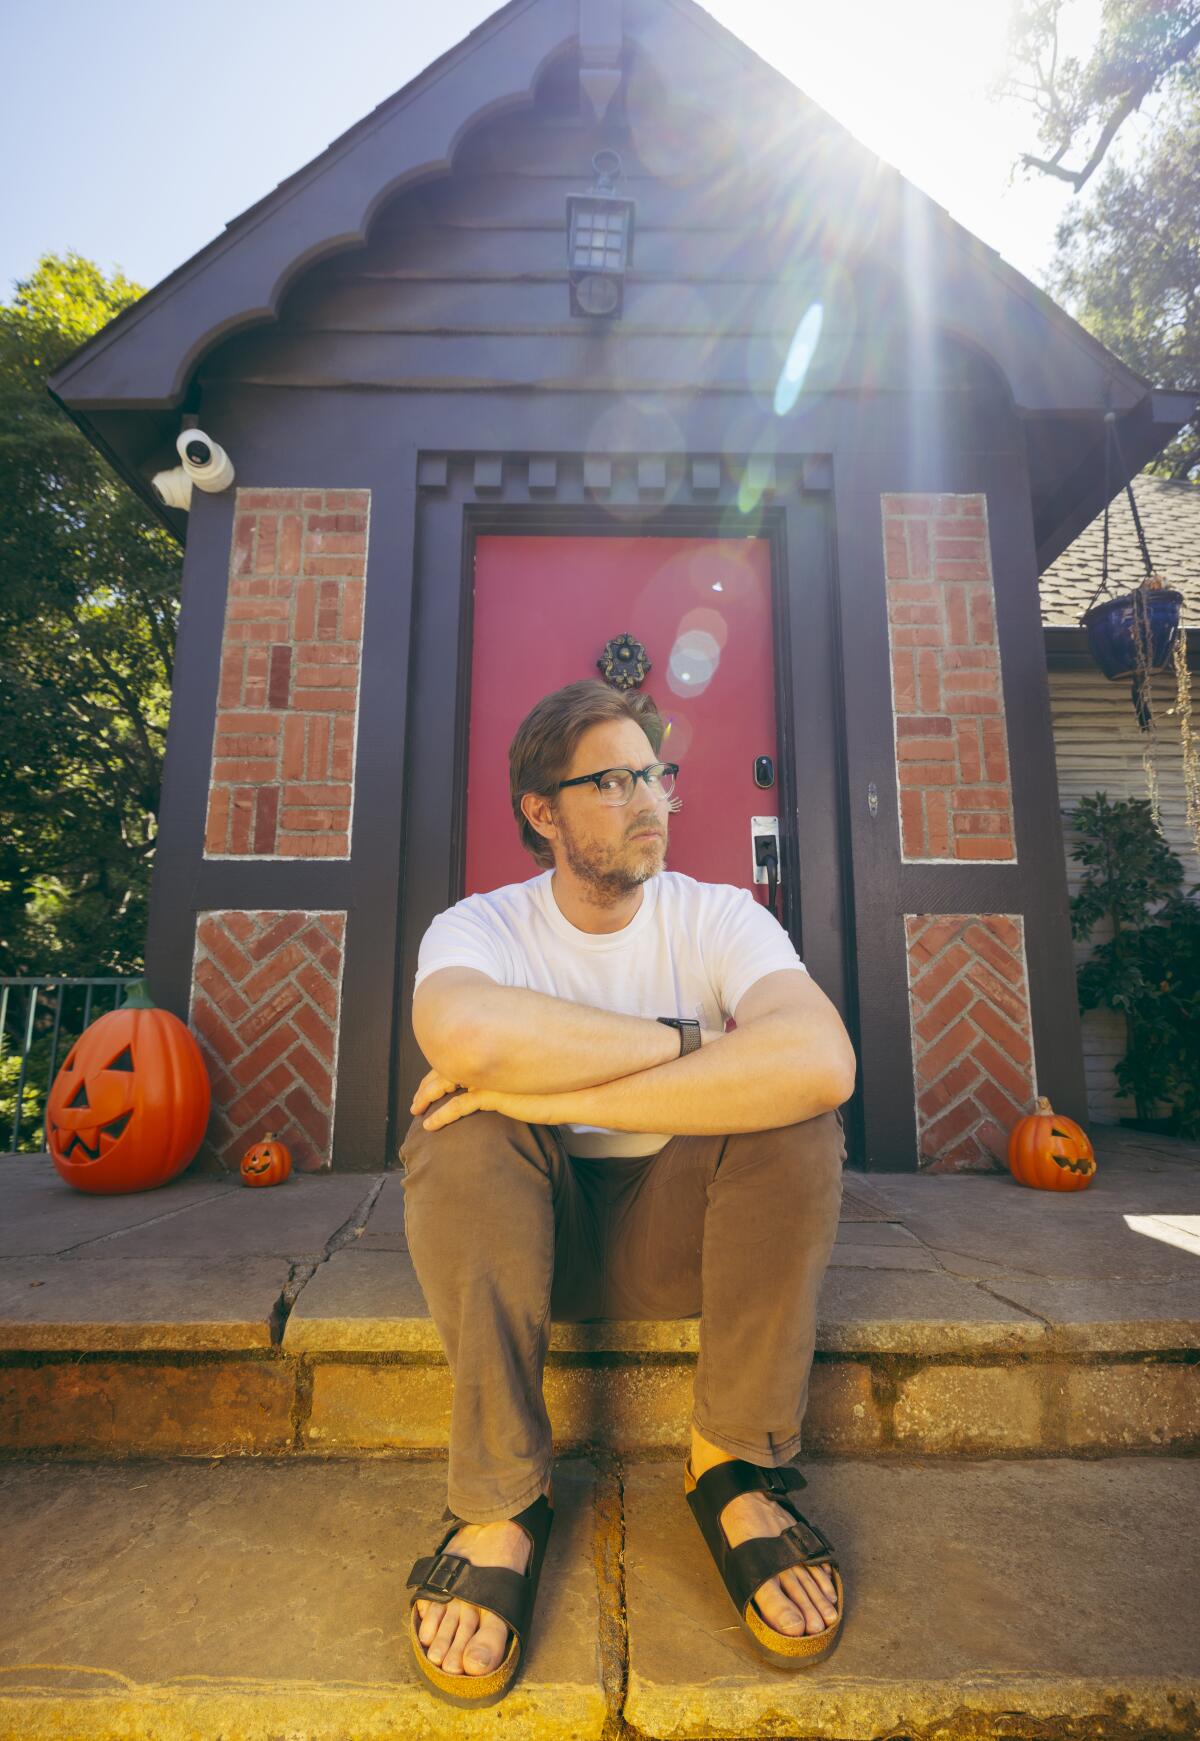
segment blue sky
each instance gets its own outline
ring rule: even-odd
[[[149,288],[198,251],[234,219],[495,10],[488,0],[217,0],[185,7],[135,0],[0,0],[0,63],[6,67],[0,139],[6,171],[0,203],[0,297],[6,301],[43,252],[75,250]],[[707,8],[889,162],[1038,283],[1052,251],[1054,225],[1071,198],[1065,185],[1040,178],[1009,183],[1009,167],[1019,148],[1035,146],[1031,115],[988,100],[987,87],[1002,63],[1011,0],[867,0],[833,8],[825,0],[711,0]],[[1094,29],[1100,0],[1071,0],[1069,23],[1082,43]]]

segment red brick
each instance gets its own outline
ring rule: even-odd
[[[984,1076],[979,1081],[974,1090],[974,1096],[979,1102],[997,1121],[1002,1128],[1009,1129],[1023,1114],[1027,1100],[1020,1103],[1014,1100],[989,1078]]]
[[[910,624],[936,625],[940,628],[942,619],[940,606],[936,604],[917,604],[889,603],[889,617],[892,623],[897,625]]]
[[[287,601],[269,598],[250,600],[231,600],[226,607],[226,622],[250,622],[286,621],[290,613]]]
[[[342,954],[340,945],[334,943],[319,925],[314,922],[308,925],[301,935],[300,941],[308,952],[310,957],[335,982],[340,972]]]
[[[305,510],[314,509],[320,509],[323,505],[323,496],[316,493],[304,494],[302,505]]]
[[[194,975],[194,984],[203,990],[227,1021],[235,1023],[245,1014],[248,1005],[211,958],[202,957],[196,964]]]
[[[970,986],[958,978],[915,1024],[915,1031],[923,1042],[933,1041],[962,1010],[974,1000],[974,994]]]
[[[260,1076],[297,1042],[298,1037],[290,1022],[285,1021],[274,1028],[254,1047],[232,1065],[232,1074],[241,1087],[245,1088]]]
[[[278,566],[281,575],[294,576],[298,574],[300,567],[302,522],[298,516],[288,515],[282,521]]]
[[[225,852],[226,846],[231,795],[228,789],[212,788],[209,795],[205,840],[205,851],[211,854]]]
[[[271,647],[268,687],[268,703],[272,709],[285,709],[289,706],[292,650],[289,644],[281,644]]]
[[[977,693],[950,693],[943,698],[943,711],[952,714],[968,713],[978,715],[999,713],[1000,703],[995,694]]]
[[[302,777],[305,772],[305,716],[290,711],[284,722],[283,752],[281,773],[284,781]]]
[[[984,811],[980,810],[959,812],[956,808],[954,822],[956,836],[969,835],[1011,835],[1011,816],[995,811]]]
[[[902,762],[953,762],[955,758],[955,745],[945,737],[901,738],[896,747],[897,758]]]
[[[333,807],[285,807],[282,814],[282,826],[285,831],[311,831],[322,833],[333,830],[344,830],[348,821],[349,812],[347,806]]]
[[[358,687],[358,668],[340,665],[328,666],[313,666],[305,662],[300,665],[295,674],[296,698],[297,706],[306,708],[309,704],[309,695],[312,690],[333,689],[343,689],[352,692]]]
[[[329,747],[332,735],[332,723],[328,715],[315,715],[310,717],[308,724],[308,756],[306,769],[309,780],[322,780],[328,768],[329,760]]]
[[[244,854],[249,852],[253,825],[257,788],[240,786],[233,788],[230,839],[230,853]]]
[[[1032,1049],[1028,1041],[1015,1026],[1007,1021],[993,1007],[978,999],[971,1012],[972,1019],[987,1033],[1016,1065],[1028,1064],[1032,1057]]]
[[[256,933],[258,926],[247,911],[233,909],[221,911],[221,922],[226,930],[240,943],[244,943]]]
[[[898,782],[901,787],[945,785],[952,785],[956,783],[957,776],[955,767],[952,762],[904,762],[898,765]]]
[[[208,1046],[226,1065],[241,1055],[241,1045],[223,1018],[203,993],[193,993],[190,1015],[190,1025]]]
[[[348,838],[347,834],[327,835],[296,833],[280,834],[277,844],[278,855],[300,858],[341,857],[348,856]]]
[[[950,857],[950,829],[948,795],[945,790],[930,788],[924,792],[929,856],[933,858]]]
[[[370,491],[365,489],[331,490],[326,493],[325,505],[328,510],[337,511],[365,512],[369,508],[370,498]]]
[[[984,751],[984,762],[987,779],[1007,783],[1008,773],[1008,760],[1005,727],[1002,718],[992,718],[981,721]]]
[[[348,554],[335,556],[312,555],[306,550],[304,558],[304,573],[309,576],[337,576],[351,578],[359,578],[364,574],[364,556]]]
[[[296,912],[285,912],[280,914],[261,931],[247,950],[255,963],[261,962],[272,954],[306,925],[306,915]]]
[[[198,922],[197,937],[202,946],[233,981],[240,983],[251,970],[251,961],[226,932],[219,920],[211,916],[205,916]]]
[[[240,512],[235,515],[235,527],[232,560],[232,571],[236,574],[245,574],[252,571],[254,564],[254,517]]]
[[[1019,1068],[986,1037],[979,1036],[972,1047],[972,1054],[995,1081],[1017,1101],[1026,1101],[1031,1091],[1031,1079],[1029,1071]]]
[[[305,709],[335,712],[352,712],[356,706],[356,693],[352,690],[322,688],[318,689],[305,690],[303,699]]]
[[[959,716],[953,723],[961,778],[963,782],[976,782],[982,777],[982,767],[978,722],[975,718]]]
[[[230,1124],[241,1131],[252,1120],[260,1118],[273,1101],[282,1093],[293,1080],[292,1074],[285,1062],[280,1062],[258,1082],[254,1084],[238,1099],[226,1106],[225,1112]]]
[[[902,529],[893,524],[885,526],[884,544],[885,564],[885,575],[888,582],[897,581],[906,581],[909,577],[907,546]]]
[[[281,982],[307,959],[305,951],[294,941],[279,950],[244,981],[241,988],[253,1005],[271,988]]]
[[[988,566],[984,561],[967,562],[937,560],[935,567],[936,579],[940,582],[958,581],[987,582],[990,578]]]
[[[264,785],[275,780],[277,773],[277,765],[274,759],[235,758],[214,761],[212,772],[212,780],[215,788],[221,784],[247,784]]]
[[[239,508],[279,512],[285,510],[297,510],[299,506],[299,494],[289,489],[273,489],[239,492]]]
[[[308,538],[307,551],[332,555],[354,554],[361,555],[365,552],[365,535],[360,532],[315,532]],[[310,560],[307,565],[309,572],[313,572]]]
[[[931,626],[898,626],[891,629],[891,643],[894,648],[921,647],[933,647],[942,645],[944,638],[942,628]]]
[[[331,776],[349,781],[353,773],[354,730],[355,722],[353,718],[342,718],[333,719],[333,745],[330,759],[329,772]]]
[[[983,589],[973,593],[970,600],[971,638],[974,643],[995,643],[995,626],[991,603],[987,593]]]
[[[288,804],[318,806],[347,806],[350,799],[350,789],[345,783],[288,783],[283,792],[284,802]]]
[[[344,940],[346,917],[344,913],[335,912],[318,914],[318,922],[334,941],[340,943]]]
[[[911,995],[914,1005],[931,1005],[949,983],[970,961],[970,953],[960,944],[954,944],[930,966],[911,986]]]
[[[337,1019],[337,992],[330,980],[310,963],[307,963],[296,972],[297,981],[319,1010],[332,1022]]]
[[[931,1118],[951,1103],[968,1088],[982,1080],[977,1064],[968,1057],[961,1060],[946,1071],[919,1095],[917,1101],[917,1112],[924,1121]]]
[[[235,734],[239,733],[272,735],[278,732],[279,726],[278,718],[270,713],[259,711],[230,711],[218,713],[216,727],[217,732]]]
[[[1011,838],[999,837],[956,837],[955,846],[955,857],[959,860],[983,860],[994,861],[1011,860],[1015,858],[1015,850]]]
[[[895,651],[892,656],[893,701],[897,713],[913,708],[916,702],[916,679],[914,658],[911,652]]]
[[[328,1113],[317,1108],[304,1088],[297,1082],[284,1097],[286,1106],[316,1149],[321,1150],[327,1148],[329,1137],[329,1120]]]
[[[927,1152],[940,1149],[969,1131],[979,1121],[979,1110],[972,1097],[967,1097],[928,1125],[922,1133],[922,1140]]]
[[[998,699],[1000,692],[997,672],[969,670],[944,671],[943,686],[947,693],[986,693]]]
[[[938,954],[954,939],[967,923],[967,918],[955,914],[930,918],[918,915],[906,917],[906,932],[909,942],[909,954],[918,968]]]
[[[888,583],[887,592],[888,604],[940,604],[941,590],[936,584],[929,582],[897,582]]]
[[[935,511],[938,498],[932,496],[912,493],[893,493],[882,496],[884,514],[915,515],[930,515]]]
[[[942,656],[943,669],[947,671],[968,670],[998,670],[998,653],[994,647],[955,647],[947,647]]]
[[[1016,921],[1003,914],[980,915],[979,923],[995,936],[1002,945],[1014,950],[1018,949],[1022,940],[1022,928]]]
[[[297,1018],[299,1013],[307,1010],[308,1006],[303,1003],[300,992],[292,981],[285,981],[271,995],[261,1002],[238,1024],[237,1038],[244,1049],[253,1045],[277,1023],[290,1015],[297,1026],[301,1025]]]
[[[912,715],[896,717],[897,738],[910,738],[949,737],[953,729],[952,723],[947,717],[939,716]]]
[[[940,654],[923,650],[917,655],[918,673],[918,692],[920,710],[928,714],[941,712],[941,678]]]
[[[1028,1023],[1028,1009],[1021,996],[1007,985],[981,960],[975,959],[968,968],[966,977],[979,993],[998,1007],[1010,1020],[1022,1025]]]
[[[333,1095],[333,1082],[329,1071],[305,1045],[299,1044],[287,1060],[296,1074],[311,1091],[318,1104],[327,1108],[331,1106]]]
[[[290,633],[286,619],[271,621],[256,621],[241,626],[245,628],[245,638],[248,642],[270,644],[289,641]]]
[[[1010,806],[1010,796],[1007,788],[1002,786],[972,786],[961,788],[955,795],[954,802],[956,810],[978,809],[997,809],[1008,810]]]
[[[909,789],[900,792],[900,803],[902,846],[903,853],[912,858],[922,857],[925,851],[924,815],[921,791]]]
[[[316,587],[313,581],[301,581],[297,586],[294,610],[294,622],[293,639],[298,643],[309,641],[314,637],[316,605]]]
[[[963,587],[956,585],[944,587],[947,628],[947,641],[952,646],[960,646],[969,641],[969,623],[966,597]]]
[[[310,1004],[300,1002],[292,1018],[295,1025],[303,1034],[310,1044],[332,1064],[334,1052],[334,1036],[329,1023],[314,1010]]]
[[[308,642],[298,649],[298,662],[301,666],[319,668],[331,666],[341,666],[358,667],[362,649],[356,644],[345,642]]]
[[[907,523],[909,571],[913,579],[929,579],[932,573],[930,552],[929,521],[919,518],[910,518]]]
[[[975,563],[985,560],[985,548],[981,538],[949,538],[939,537],[937,543],[937,557],[939,562],[960,559]],[[954,522],[955,530],[959,529],[960,522]]]

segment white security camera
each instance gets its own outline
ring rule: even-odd
[[[185,471],[196,487],[210,493],[219,493],[231,485],[235,475],[233,466],[226,452],[213,440],[197,428],[181,430],[176,443]]]
[[[164,504],[189,511],[193,484],[208,493],[219,493],[234,483],[234,468],[225,450],[198,428],[192,427],[181,431],[175,442],[183,463],[178,467],[155,474],[152,480],[153,487]]]

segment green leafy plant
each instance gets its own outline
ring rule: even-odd
[[[1070,818],[1078,841],[1071,853],[1086,869],[1069,909],[1075,939],[1086,940],[1097,926],[1107,924],[1110,932],[1077,971],[1077,985],[1081,1010],[1104,1006],[1124,1015],[1128,1048],[1113,1071],[1121,1093],[1133,1099],[1139,1122],[1151,1120],[1159,1103],[1167,1105],[1166,1127],[1173,1135],[1200,1136],[1200,924],[1199,883],[1185,892],[1182,863],[1155,826],[1148,800],[1135,799],[1112,802],[1103,791],[1081,798]]]

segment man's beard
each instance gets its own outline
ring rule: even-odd
[[[598,906],[612,905],[627,896],[660,871],[659,845],[652,840],[633,842],[626,840],[613,848],[587,847],[573,833],[560,812],[555,818],[560,832],[559,839],[566,864],[578,880],[584,884],[589,898]],[[631,844],[636,850],[626,859]],[[661,840],[665,856],[665,830]]]

